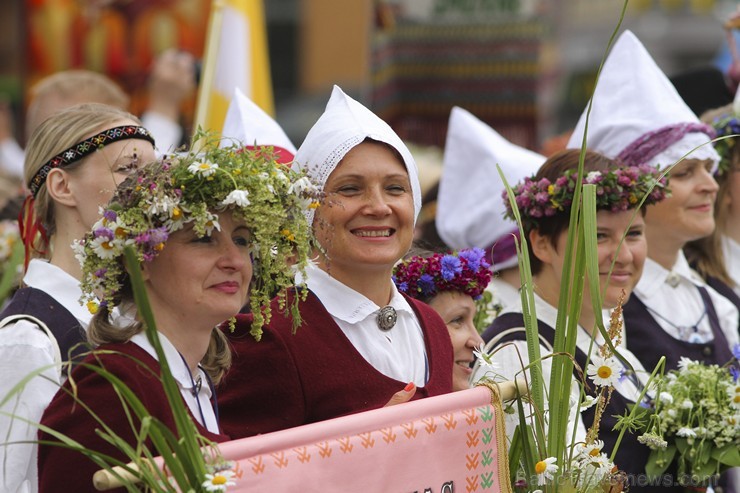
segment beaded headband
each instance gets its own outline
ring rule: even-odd
[[[650,205],[662,201],[667,195],[667,177],[661,177],[660,169],[647,165],[621,167],[605,171],[592,171],[583,176],[583,184],[596,184],[596,209],[616,212],[623,211],[636,207],[643,197],[647,195],[643,205]],[[514,186],[513,191],[522,221],[525,225],[534,226],[544,217],[550,217],[569,210],[573,200],[578,170],[573,169],[567,171],[553,183],[547,178],[536,179],[535,175]],[[514,220],[514,215],[505,190],[502,195],[506,208],[505,216]]]
[[[731,136],[714,142],[714,147],[720,157],[720,162],[716,173],[719,177],[723,175],[731,168],[732,162],[732,151],[737,142],[737,137],[740,133],[740,121],[737,116],[731,115],[724,115],[726,116],[716,118],[712,123],[712,127],[716,130],[716,137],[720,137]]]
[[[394,270],[393,280],[399,291],[418,299],[427,299],[445,291],[456,291],[470,296],[475,299],[479,298],[491,280],[493,273],[485,257],[485,251],[479,248],[471,248],[448,254],[436,253],[430,257],[414,256],[398,264]]]
[[[50,171],[55,168],[66,166],[85,157],[102,148],[110,144],[121,140],[130,139],[140,139],[149,141],[154,147],[155,143],[154,139],[147,129],[143,127],[134,125],[126,125],[111,128],[97,134],[74,145],[53,157],[39,169],[29,183],[28,186],[31,193],[35,198],[40,188],[44,183]]]

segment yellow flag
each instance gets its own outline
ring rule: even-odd
[[[262,0],[214,0],[210,19],[202,74],[194,123],[214,132],[221,133],[230,101],[237,87],[268,114],[274,117],[274,108],[266,34],[266,25]]]

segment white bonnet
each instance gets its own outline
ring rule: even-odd
[[[505,206],[502,194],[505,188],[495,165],[500,166],[510,186],[514,186],[526,177],[534,174],[547,158],[510,142],[481,120],[462,108],[453,107],[450,116],[444,155],[444,160],[437,201],[436,227],[439,235],[450,247],[457,249],[476,247],[485,248],[493,245],[494,269],[499,270],[516,265],[517,261],[513,244],[507,250],[505,257],[497,256],[496,242],[510,243],[511,235],[518,230],[516,223],[504,217]]]
[[[348,152],[367,138],[388,144],[400,154],[408,173],[412,190],[415,214],[417,217],[421,206],[421,193],[416,163],[407,147],[389,125],[361,104],[344,93],[339,86],[335,85],[324,112],[310,130],[295,156],[295,166],[306,171],[307,174],[323,188],[329,176]],[[313,222],[314,210],[310,209],[307,214],[309,224]]]
[[[712,159],[717,166],[720,158],[709,142],[713,136],[712,130],[701,122],[684,101],[641,43],[633,33],[628,30],[622,34],[614,45],[605,62],[593,98],[593,106],[588,123],[587,147],[613,158],[619,158],[627,164],[648,164],[664,168],[674,163],[694,148],[701,146],[688,157],[692,159]],[[568,148],[581,148],[585,128],[587,107],[580,118],[568,143]]]
[[[256,104],[244,95],[240,89],[236,88],[234,95],[228,109],[223,128],[220,147],[226,147],[232,145],[236,142],[246,146],[272,146],[282,162],[291,162],[296,153],[296,149],[279,124]]]

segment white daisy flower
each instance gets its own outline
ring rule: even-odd
[[[669,415],[672,419],[673,418],[677,417],[677,411],[674,409],[668,409],[667,411],[668,417]]]
[[[248,190],[234,190],[228,194],[228,195],[221,203],[221,205],[226,206],[234,204],[239,207],[244,207],[249,206],[250,202],[248,198]]]
[[[622,371],[621,364],[613,357],[602,358],[601,356],[595,355],[588,367],[587,373],[596,386],[613,386],[620,378]]]
[[[535,466],[535,471],[537,475],[538,485],[544,485],[548,479],[551,480],[553,479],[558,470],[558,466],[555,464],[557,459],[554,457],[549,457],[545,459],[536,463]]]
[[[660,402],[661,401],[666,404],[670,404],[674,402],[673,397],[670,393],[666,392],[661,392],[659,395]]]
[[[681,427],[676,431],[676,435],[680,437],[693,438],[697,436],[696,432],[693,429],[685,427]]]
[[[740,409],[740,393],[735,393],[734,395],[732,394],[729,395],[730,403],[732,407],[736,409]]]
[[[480,345],[473,352],[474,357],[480,362],[479,364],[482,369],[486,371],[494,371],[497,369],[498,365],[492,361],[491,355],[486,352],[484,348],[484,343],[480,343]]]
[[[183,228],[186,222],[186,218],[185,211],[180,206],[174,206],[170,212],[169,219],[166,220],[164,225],[170,232],[174,232],[179,230]]]
[[[580,411],[583,411],[595,405],[598,401],[599,400],[589,395],[585,395],[580,407]]]
[[[587,174],[586,178],[586,182],[590,184],[594,183],[601,177],[601,173],[598,171],[592,171]]]
[[[590,460],[595,457],[599,456],[604,445],[603,441],[599,440],[595,440],[594,442],[586,444],[580,444],[578,448],[578,452],[584,459]]]
[[[681,406],[684,410],[685,409],[689,410],[693,408],[693,404],[690,400],[686,399],[682,402]]]
[[[171,197],[167,196],[160,197],[156,197],[151,201],[148,209],[147,210],[148,215],[157,216],[161,214],[167,217],[171,217],[174,208],[177,207],[179,201],[176,200]]]
[[[94,252],[100,259],[111,259],[121,254],[120,245],[115,241],[103,236],[93,239],[91,244]]]
[[[87,256],[85,250],[84,244],[80,239],[76,239],[72,241],[71,247],[74,253],[75,258],[81,266],[83,265],[85,260]]]
[[[679,371],[683,373],[687,371],[689,366],[692,364],[696,363],[696,362],[684,356],[683,356],[679,358],[678,367]]]
[[[206,480],[202,483],[202,487],[208,492],[225,492],[229,486],[234,486],[237,484],[232,480],[234,476],[234,472],[231,470],[226,470],[204,475]]]
[[[207,211],[207,219],[205,225],[205,231],[206,235],[210,236],[214,230],[221,231],[220,227],[220,223],[218,221],[218,216]]]
[[[188,166],[188,170],[192,173],[196,175],[200,175],[206,177],[213,175],[218,169],[218,164],[207,161],[197,161]]]
[[[310,179],[306,177],[303,177],[299,179],[289,187],[288,192],[295,195],[299,200],[302,207],[308,207],[314,200],[314,199],[320,195],[320,190],[312,183]]]

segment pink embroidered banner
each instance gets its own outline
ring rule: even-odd
[[[389,493],[510,492],[507,450],[500,405],[491,405],[491,391],[484,386],[473,389],[417,401],[222,444],[219,448],[225,458],[236,463],[236,487],[229,487],[229,492],[248,492],[305,491],[309,484],[311,489],[328,493],[354,491]]]

